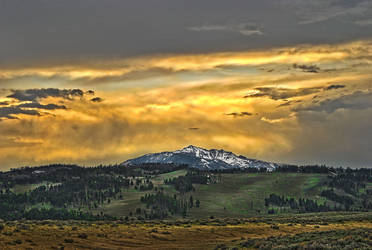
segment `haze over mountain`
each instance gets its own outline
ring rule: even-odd
[[[235,155],[234,153],[222,150],[212,149],[209,150],[191,145],[182,149],[171,152],[151,153],[132,159],[126,161],[121,165],[131,165],[147,163],[165,163],[186,164],[190,167],[204,170],[211,169],[220,169],[253,168],[266,168],[270,171],[276,168],[279,164],[252,159],[250,159],[241,155]]]

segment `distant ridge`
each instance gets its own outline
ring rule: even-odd
[[[186,164],[190,166],[188,167],[204,170],[233,169],[258,168],[265,168],[269,171],[271,171],[280,165],[277,164],[248,158],[244,156],[238,156],[231,152],[214,149],[209,150],[191,145],[182,149],[171,152],[152,153],[141,156],[137,158],[131,159],[124,162],[120,165],[132,165],[148,163],[163,163]]]

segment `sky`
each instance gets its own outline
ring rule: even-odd
[[[372,0],[234,0],[230,1],[212,0],[195,1],[189,0],[128,1],[124,0],[32,0],[0,0],[0,170],[53,163],[74,163],[83,165],[114,164],[147,153],[176,150],[192,144],[199,147],[223,149],[252,158],[283,163],[304,164],[326,164],[331,166],[360,167],[372,167]]]

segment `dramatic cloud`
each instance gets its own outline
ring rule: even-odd
[[[350,109],[355,110],[371,108],[372,106],[372,92],[367,92],[357,91],[353,93],[348,95],[344,95],[340,97],[332,99],[327,99],[318,103],[294,109],[296,111],[324,111],[328,113],[332,113],[340,109]]]
[[[301,100],[298,100],[294,101],[288,101],[281,104],[277,106],[277,108],[289,106],[293,104],[299,103],[303,101]]]
[[[325,90],[331,90],[344,88],[347,86],[343,85],[338,84],[334,85],[331,85],[326,87]]]
[[[234,112],[226,114],[227,116],[240,117],[248,116],[252,116],[253,114],[249,112]]]
[[[14,115],[22,114],[35,116],[39,116],[40,114],[37,110],[33,110],[23,109],[19,107],[0,107],[0,120],[1,122],[2,118],[12,119],[16,119],[16,117]]]
[[[57,102],[57,101],[62,102],[62,100],[66,100],[70,102],[74,101],[76,96],[83,100],[84,95],[95,95],[94,91],[90,90],[85,92],[80,89],[65,89],[50,88],[44,89],[42,88],[38,89],[28,89],[18,90],[10,89],[11,94],[5,97],[12,100],[0,102],[0,105],[6,107],[1,107],[0,117],[4,119],[14,119],[19,117],[16,115],[22,115],[41,116],[50,114],[48,111],[67,110],[67,106],[53,103],[44,104],[39,101],[43,101],[49,98],[55,98],[51,100]],[[96,96],[95,98],[91,99],[92,102],[100,102],[104,100]]]
[[[45,85],[51,81],[63,87],[67,82],[71,85],[83,88],[107,84],[118,84],[122,85],[135,81],[157,80],[161,77],[169,77],[175,74],[198,73],[215,73],[219,70],[234,70],[235,74],[243,74],[236,69],[245,67],[252,69],[248,73],[259,66],[276,70],[271,74],[274,76],[282,71],[287,70],[295,64],[300,66],[301,72],[306,71],[323,73],[317,69],[322,67],[324,72],[330,69],[334,69],[331,65],[335,64],[345,68],[344,62],[354,65],[371,65],[372,61],[370,54],[372,50],[372,45],[370,41],[367,40],[335,45],[303,46],[268,49],[270,50],[214,53],[206,54],[196,54],[160,55],[134,58],[114,59],[100,59],[100,63],[88,60],[71,62],[67,64],[57,65],[53,64],[49,65],[23,65],[18,67],[0,68],[0,82],[9,88],[19,83],[19,88],[24,87],[25,81],[31,83],[36,79]],[[57,96],[82,95],[78,90],[66,90],[62,93],[54,89],[36,90],[26,93],[21,90],[14,94],[23,99],[31,99],[40,96],[52,94]],[[88,92],[84,94],[92,94]]]
[[[340,109],[333,113],[321,112],[301,112],[297,114],[298,126],[301,126],[301,134],[294,133],[289,135],[293,148],[285,157],[283,154],[283,158],[292,159],[296,158],[299,163],[306,164],[313,159],[317,162],[327,163],[336,167],[340,166],[347,167],[372,167],[370,154],[372,147],[371,143],[372,137],[372,129],[370,125],[372,122],[372,108],[366,109]]]
[[[15,115],[21,115],[19,114],[26,115],[37,116],[41,116],[41,114],[39,110],[50,110],[65,109],[67,108],[63,105],[49,104],[44,105],[36,102],[31,102],[33,103],[24,103],[17,105],[10,105],[8,103],[3,104],[5,105],[9,105],[9,106],[4,107],[0,107],[0,121],[5,119],[3,118],[10,119],[15,119],[18,117]]]
[[[296,69],[300,69],[304,72],[314,73],[318,73],[320,70],[321,69],[317,66],[315,65],[301,65],[295,64],[292,66]]]
[[[300,44],[331,43],[361,39],[370,37],[369,21],[372,17],[371,0],[248,0],[237,0],[233,3],[223,0],[183,1],[165,0],[150,3],[144,0],[133,1],[127,0],[90,0],[85,2],[83,6],[69,0],[63,2],[38,0],[27,1],[20,4],[15,0],[1,4],[0,15],[1,44],[0,49],[0,68],[28,64],[53,61],[69,63],[69,61],[95,59],[99,61],[106,58],[123,58],[161,54],[203,53],[266,49],[276,47],[291,46]],[[35,18],[30,22],[29,13],[33,13]],[[91,15],[99,10],[99,17]]]
[[[95,97],[90,100],[93,102],[102,102],[103,100],[103,99],[99,97]]]
[[[322,88],[318,87],[306,88],[291,89],[285,88],[280,88],[262,87],[258,87],[260,88],[255,88],[256,93],[250,94],[243,97],[246,98],[267,97],[268,97],[274,100],[288,99],[288,98],[305,96],[319,92]]]
[[[60,97],[66,99],[71,99],[75,97],[83,97],[84,93],[82,90],[78,89],[63,89],[50,88],[46,89],[36,89],[16,90],[12,90],[12,94],[6,97],[16,99],[20,101],[32,101],[36,102],[39,99],[50,97]]]
[[[34,103],[27,103],[21,104],[15,107],[23,108],[27,108],[44,109],[49,110],[62,109],[66,109],[66,106],[62,105],[50,104],[43,105],[43,104],[32,102]]]
[[[235,50],[231,52],[162,54],[125,58],[93,58],[64,62],[42,61],[31,64],[7,65],[0,68],[0,136],[0,165],[2,169],[24,165],[36,165],[57,162],[77,163],[88,165],[119,162],[145,153],[176,149],[192,144],[208,148],[223,148],[249,157],[272,161],[295,163],[325,163],[335,165],[372,166],[370,142],[372,138],[369,127],[371,123],[370,95],[372,87],[371,67],[372,63],[372,44],[370,40],[363,40],[338,44],[298,45],[257,50]],[[190,21],[184,28],[204,21]],[[309,70],[318,70],[317,74],[308,73]],[[265,36],[251,36],[248,40]],[[301,65],[294,70],[293,64]],[[236,37],[241,35],[229,34]]]

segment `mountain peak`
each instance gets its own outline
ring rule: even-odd
[[[192,145],[188,146],[172,152],[165,152],[149,154],[133,159],[128,160],[121,164],[126,165],[133,165],[147,163],[163,163],[186,164],[191,168],[204,169],[221,169],[254,168],[266,168],[270,171],[277,167],[278,165],[274,163],[266,162],[247,158],[243,156],[238,156],[231,152],[213,149],[209,150]]]
[[[206,151],[206,149],[198,147],[193,145],[188,145],[190,146],[185,147],[180,150],[173,151],[176,152],[191,152],[202,151],[200,150]]]
[[[189,146],[183,148],[182,150],[185,149],[201,149],[201,148],[193,145],[189,145]]]

